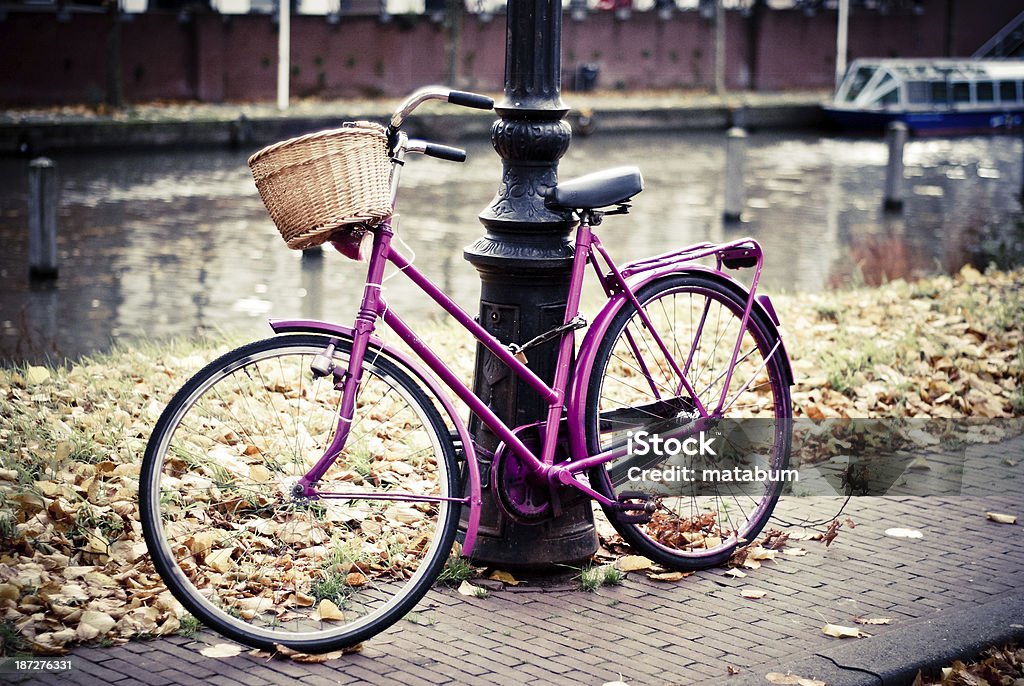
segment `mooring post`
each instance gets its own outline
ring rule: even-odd
[[[57,248],[56,244],[58,192],[56,166],[50,158],[40,157],[29,162],[29,237],[28,244],[29,266],[29,276],[31,280],[47,280],[54,279],[58,276]]]
[[[479,272],[481,281],[480,322],[504,343],[521,343],[563,324],[573,250],[570,236],[575,224],[571,215],[551,211],[544,206],[545,193],[557,183],[557,163],[569,146],[572,131],[564,118],[569,109],[560,98],[560,39],[562,8],[561,0],[508,0],[504,98],[494,107],[500,118],[492,127],[492,143],[502,160],[502,177],[496,196],[480,216],[486,234],[465,250],[464,256]],[[563,502],[561,516],[535,524],[508,518],[487,489],[474,558],[484,562],[517,567],[541,567],[584,560],[597,550],[597,542],[590,501]],[[544,420],[547,408],[542,399],[495,357],[478,346],[474,390],[502,420],[514,427]],[[555,374],[557,339],[528,351],[529,367],[550,384]],[[499,440],[474,417],[471,428],[485,474],[490,472]]]
[[[904,179],[904,149],[908,136],[908,128],[904,122],[895,121],[888,124],[886,137],[888,152],[888,159],[886,173],[883,207],[885,211],[898,212],[903,209]]]
[[[1020,192],[1019,196],[1024,202],[1024,135],[1021,139],[1022,144],[1021,167],[1020,188]]]
[[[734,223],[740,221],[745,201],[745,163],[747,134],[744,128],[738,127],[733,127],[728,130],[726,137],[726,163],[723,220],[728,223]]]

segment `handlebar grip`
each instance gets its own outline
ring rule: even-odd
[[[464,162],[467,156],[466,151],[462,149],[435,143],[426,143],[423,153],[428,156],[455,162]]]
[[[494,103],[493,99],[489,97],[469,92],[453,90],[449,92],[448,102],[453,104],[477,109],[488,110],[493,109]]]

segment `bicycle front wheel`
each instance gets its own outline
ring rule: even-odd
[[[318,378],[311,371],[312,360],[334,341],[333,360],[338,369],[346,369],[351,342],[305,333],[272,338],[235,349],[204,368],[179,391],[161,416],[147,447],[140,477],[140,508],[144,535],[155,566],[174,596],[203,623],[229,637],[258,648],[271,649],[278,643],[303,652],[325,652],[351,645],[381,631],[405,614],[426,593],[450,553],[457,527],[459,505],[446,499],[459,494],[454,445],[443,419],[428,396],[410,374],[372,348],[368,351],[349,437],[341,453],[317,485],[318,497],[301,497],[294,488],[330,445],[337,427],[340,396],[333,374]]]
[[[596,354],[585,406],[585,428],[590,454],[625,448],[625,455],[588,472],[593,488],[612,499],[646,504],[654,512],[642,517],[605,507],[607,517],[621,536],[642,555],[679,570],[707,568],[728,560],[738,545],[753,541],[768,520],[781,491],[791,443],[791,404],[788,380],[783,372],[784,356],[775,326],[756,307],[741,332],[746,294],[728,282],[705,274],[676,274],[653,281],[639,290],[636,297],[651,326],[642,321],[641,311],[628,301],[614,318]],[[714,417],[706,436],[695,436],[689,427],[707,415]]]

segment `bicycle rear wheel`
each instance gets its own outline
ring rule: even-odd
[[[140,477],[140,506],[144,535],[156,568],[175,597],[202,622],[229,637],[258,648],[271,649],[278,643],[303,652],[325,652],[351,645],[381,631],[405,614],[427,591],[450,553],[457,527],[459,504],[436,499],[459,496],[454,444],[444,422],[429,397],[409,374],[385,357],[368,351],[348,443],[316,487],[321,497],[303,498],[292,490],[330,444],[337,426],[340,395],[333,375],[315,379],[309,365],[335,341],[334,364],[346,368],[351,342],[314,334],[275,337],[235,349],[201,370],[178,392],[160,418],[147,447]]]
[[[731,377],[727,374],[741,324],[747,295],[726,281],[701,273],[669,275],[642,287],[636,296],[653,327],[647,328],[635,306],[627,302],[613,320],[595,356],[585,407],[585,430],[591,455],[624,446],[627,454],[588,472],[593,487],[609,498],[653,504],[654,513],[639,520],[607,507],[604,511],[619,534],[640,553],[670,567],[696,570],[726,562],[739,544],[752,541],[766,524],[782,489],[791,440],[791,399],[776,327],[756,307],[747,322]],[[728,379],[725,404],[703,442],[690,428],[701,415],[696,399],[710,413],[716,408]]]

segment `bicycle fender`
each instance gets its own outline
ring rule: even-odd
[[[573,456],[583,456],[587,454],[585,430],[585,414],[586,394],[598,347],[607,334],[612,320],[629,301],[627,296],[620,292],[611,297],[592,322],[580,346],[570,386],[567,392],[567,413],[570,451]],[[673,267],[642,272],[628,279],[629,286],[635,292],[652,282],[664,276],[697,273],[718,281],[726,288],[745,298],[747,293],[746,287],[730,276],[701,265],[694,265],[684,268]],[[778,330],[779,321],[768,296],[756,296],[755,307],[765,318],[779,342],[782,364],[782,371],[788,384],[792,386],[794,378],[789,357]]]
[[[469,509],[461,555],[469,557],[473,550],[479,526],[482,501],[479,466],[470,434],[449,396],[438,381],[407,354],[391,347],[378,338],[370,336],[369,348],[402,367],[426,387],[441,406],[455,428],[461,442],[469,476]],[[276,334],[297,333],[315,333],[352,339],[355,332],[353,328],[319,320],[272,320],[268,323]]]

